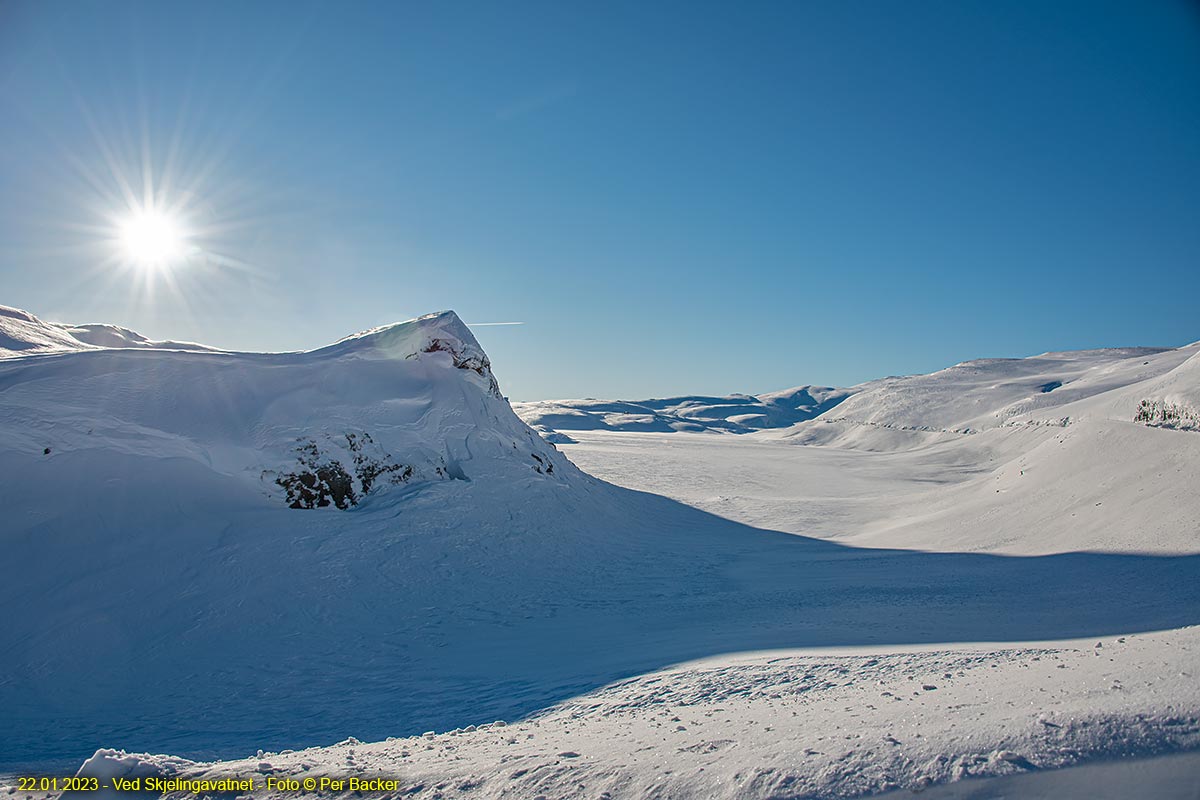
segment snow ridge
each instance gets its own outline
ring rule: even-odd
[[[10,358],[18,356],[88,350],[96,348],[130,348],[211,351],[217,350],[204,345],[188,342],[152,340],[133,331],[116,325],[100,324],[69,325],[46,322],[26,311],[11,307],[0,305],[0,358]]]

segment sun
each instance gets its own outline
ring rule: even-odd
[[[187,253],[187,233],[180,221],[171,215],[155,209],[139,209],[119,223],[118,237],[125,256],[132,262],[146,269],[164,269],[180,261]]]

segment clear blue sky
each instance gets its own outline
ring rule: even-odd
[[[58,321],[115,321],[157,338],[186,338],[238,349],[307,349],[374,325],[452,307],[469,322],[518,321],[525,325],[476,329],[512,398],[760,392],[808,382],[845,385],[888,374],[930,371],[967,358],[1129,344],[1180,345],[1200,338],[1200,10],[1189,2],[650,2],[612,3],[0,2],[0,301]],[[148,171],[161,196],[187,197],[187,216],[202,254],[154,280],[113,262],[110,217],[120,210],[120,180],[140,188]]]

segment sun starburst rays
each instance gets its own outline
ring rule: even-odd
[[[48,182],[45,203],[30,207],[30,225],[47,230],[43,247],[22,247],[19,254],[25,262],[56,270],[58,264],[80,264],[74,289],[108,307],[119,297],[128,307],[127,319],[145,318],[146,314],[179,316],[189,320],[234,287],[243,296],[264,294],[270,271],[232,254],[245,251],[267,220],[267,202],[263,188],[270,185],[243,171],[234,176],[228,166],[228,156],[236,147],[222,136],[196,136],[185,109],[180,111],[173,124],[157,125],[133,114],[95,107],[76,93],[77,111],[90,137],[90,148],[69,147],[58,141],[57,158],[46,164],[47,173],[57,177]]]

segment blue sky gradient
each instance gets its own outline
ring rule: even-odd
[[[491,3],[0,2],[0,301],[55,320],[117,322],[158,338],[193,339],[240,350],[316,347],[359,329],[451,307],[469,322],[520,321],[476,331],[513,399],[761,392],[803,383],[847,385],[882,375],[929,371],[969,358],[1118,345],[1181,345],[1200,338],[1200,9],[1186,2]],[[199,254],[154,280],[115,261],[111,230],[122,209],[122,180],[140,194],[148,175],[160,198],[184,203]]]

